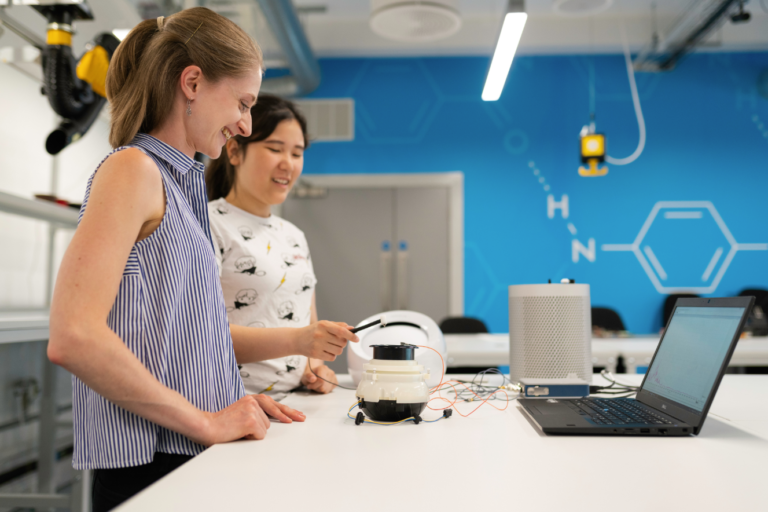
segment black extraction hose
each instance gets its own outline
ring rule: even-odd
[[[78,65],[75,60],[70,46],[62,45],[48,45],[44,53],[43,64],[45,93],[53,110],[63,118],[58,127],[50,133],[46,141],[46,151],[54,156],[71,143],[76,141],[86,133],[97,117],[106,100],[104,96],[94,92],[94,88],[104,91],[103,83],[104,77],[97,77],[102,83],[93,85],[78,76]],[[120,41],[110,33],[102,33],[94,39],[94,47],[81,58],[101,48],[106,51],[107,58],[111,59]],[[95,59],[101,58],[96,54],[90,58]]]
[[[63,118],[60,124],[46,139],[46,150],[53,155],[57,154],[69,144],[79,139],[90,127],[97,117],[106,100],[105,84],[108,65],[119,43],[118,39],[110,33],[103,33],[97,36],[80,59],[76,61],[72,49],[73,23],[78,20],[94,20],[93,12],[85,1],[73,2],[69,0],[48,0],[44,2],[33,2],[31,7],[47,19],[46,45],[42,50],[43,91],[55,113]]]
[[[43,68],[45,93],[54,112],[65,119],[78,117],[89,103],[93,101],[93,93],[89,85],[77,77],[75,60],[70,46],[58,45],[48,45],[43,54]]]
[[[72,142],[75,142],[84,135],[96,119],[101,109],[106,102],[106,99],[98,95],[94,95],[94,100],[82,108],[80,115],[69,119],[66,118],[61,121],[57,128],[50,133],[46,140],[46,149],[49,154],[56,155]]]

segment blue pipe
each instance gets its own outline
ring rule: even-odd
[[[319,85],[321,76],[320,67],[313,53],[294,7],[290,0],[257,0],[276,39],[282,48],[288,61],[292,75],[288,77],[266,80],[263,85],[263,89],[289,96],[304,96],[315,90]]]

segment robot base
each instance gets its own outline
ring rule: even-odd
[[[418,417],[426,407],[427,403],[398,404],[395,400],[381,400],[378,402],[367,402],[361,398],[359,407],[370,418],[375,421],[390,422],[398,421],[413,417]]]

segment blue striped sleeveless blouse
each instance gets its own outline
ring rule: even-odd
[[[130,253],[114,304],[106,322],[151,373],[164,385],[180,393],[199,409],[210,412],[220,411],[245,395],[237,367],[209,229],[207,202],[202,165],[170,146],[146,134],[139,134],[127,147],[139,148],[156,163],[162,176],[166,199],[166,210],[160,225],[150,236],[134,245]],[[115,468],[146,464],[152,461],[155,452],[189,455],[199,454],[204,447],[179,434],[154,424],[107,401],[77,378],[73,377],[74,448],[73,465],[76,469]],[[87,206],[93,176],[89,180],[80,219]]]

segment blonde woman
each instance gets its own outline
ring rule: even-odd
[[[116,149],[105,159],[89,181],[78,228],[62,262],[51,307],[48,358],[73,373],[74,448],[73,465],[78,469],[94,469],[93,511],[108,511],[204,450],[209,445],[242,438],[263,439],[269,426],[268,413],[285,421],[305,419],[302,414],[266,398],[245,395],[236,364],[297,354],[331,360],[353,336],[344,324],[323,323],[302,337],[289,330],[274,330],[266,341],[262,330],[228,325],[210,234],[202,166],[192,158],[197,151],[216,159],[227,139],[251,134],[250,110],[259,94],[263,64],[259,47],[237,25],[205,8],[195,8],[138,24],[115,51],[106,80],[112,115],[110,143]]]

